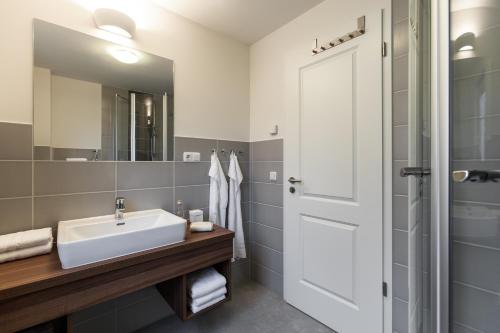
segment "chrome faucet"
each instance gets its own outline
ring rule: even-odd
[[[115,203],[115,219],[120,220],[124,219],[123,218],[125,207],[125,198],[121,197],[117,197]]]

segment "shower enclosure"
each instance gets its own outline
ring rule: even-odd
[[[393,319],[402,314],[408,317],[405,325],[392,330],[409,332],[500,333],[500,84],[500,0],[456,0],[446,1],[408,0],[408,15],[408,75],[407,166],[400,171],[407,183],[408,206],[406,255],[408,296],[404,313],[393,311]],[[393,274],[394,284],[399,282]]]
[[[163,130],[168,126],[166,117],[167,99],[166,95],[160,95],[138,92],[128,92],[128,96],[117,94],[115,99],[116,111],[116,160],[129,161],[162,161],[166,151],[165,139],[163,135]]]
[[[451,0],[450,5],[450,82],[451,104],[450,111],[451,137],[450,158],[455,181],[451,185],[450,200],[451,214],[449,223],[450,239],[449,253],[450,257],[449,281],[450,305],[449,311],[451,332],[500,332],[500,184],[492,180],[481,179],[481,176],[500,168],[500,0],[482,1]],[[477,170],[484,173],[462,178],[457,171]]]

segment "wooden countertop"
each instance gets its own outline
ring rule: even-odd
[[[135,265],[178,253],[193,250],[234,237],[234,232],[217,226],[213,232],[191,233],[188,228],[186,235],[186,240],[183,242],[103,261],[70,269],[62,269],[56,247],[48,254],[0,264],[0,302],[16,297],[76,281],[112,271]]]

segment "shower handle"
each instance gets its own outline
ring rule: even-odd
[[[500,170],[457,170],[452,172],[452,178],[454,182],[459,183],[468,182],[466,181],[482,183],[487,182],[498,182],[498,179],[500,179]]]
[[[421,177],[432,174],[429,168],[417,167],[405,167],[400,169],[400,176],[403,177],[414,176]]]

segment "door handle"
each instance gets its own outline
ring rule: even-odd
[[[289,183],[293,184],[297,183],[301,183],[303,181],[301,180],[295,179],[294,177],[290,177],[288,180]]]
[[[500,179],[500,170],[458,170],[452,172],[452,178],[454,182],[459,183],[467,182],[468,181],[473,182],[477,182],[482,183],[490,181],[491,182],[498,182],[498,179]]]
[[[431,170],[429,168],[417,167],[405,167],[400,169],[400,176],[403,177],[413,176],[422,177],[431,174]]]

